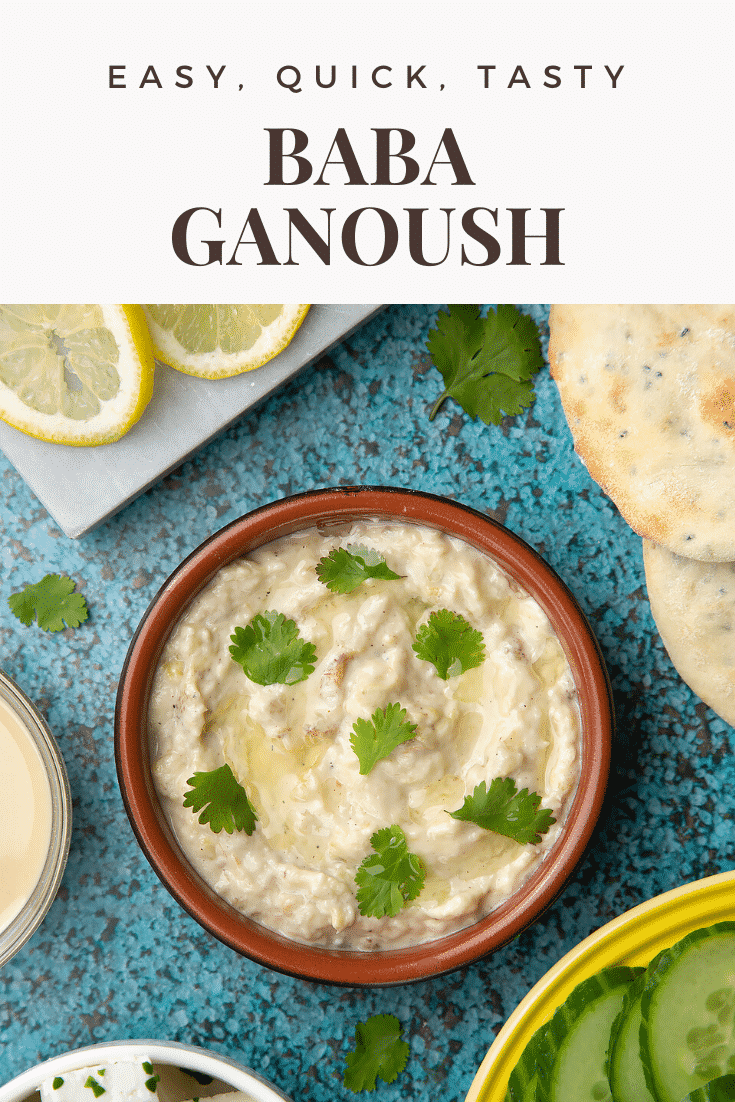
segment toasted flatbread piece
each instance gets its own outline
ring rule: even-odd
[[[735,306],[687,305],[559,305],[551,309],[550,363],[579,456],[635,531],[681,555],[705,561],[735,561]]]
[[[653,616],[666,649],[681,678],[715,711],[730,724],[735,726],[735,563],[705,563],[675,555],[665,548],[644,539],[643,552],[647,587]]]

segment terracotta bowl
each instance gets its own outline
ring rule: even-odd
[[[610,686],[597,641],[578,604],[556,573],[519,537],[481,513],[444,498],[408,490],[371,487],[348,487],[307,492],[256,509],[209,538],[177,568],[152,601],[131,643],[122,672],[116,707],[115,743],[119,782],[132,827],[149,861],[165,886],[194,919],[227,945],[263,965],[297,977],[346,985],[390,985],[422,979],[455,970],[499,948],[525,929],[552,903],[567,881],[587,845],[601,809],[608,774],[613,720]],[[445,937],[410,948],[365,952],[307,946],[285,938],[242,916],[211,889],[186,861],[160,806],[151,776],[146,716],[154,673],[164,645],[184,610],[223,566],[272,540],[317,525],[342,524],[365,517],[415,522],[461,538],[489,556],[534,597],[546,613],[565,650],[578,690],[582,724],[582,764],[580,781],[562,833],[543,862],[511,898],[479,922]]]

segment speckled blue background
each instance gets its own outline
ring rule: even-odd
[[[647,604],[640,542],[576,459],[555,386],[545,368],[538,377],[536,403],[528,413],[492,428],[473,421],[449,401],[430,424],[428,414],[442,384],[423,349],[436,307],[394,305],[106,524],[77,542],[63,536],[8,462],[0,455],[1,665],[40,707],[55,734],[68,767],[75,813],[70,859],[59,895],[39,931],[0,973],[0,1082],[69,1047],[136,1036],[181,1040],[221,1051],[259,1071],[299,1102],[355,1098],[341,1086],[343,1055],[351,1046],[356,1022],[373,1013],[395,1012],[403,1024],[412,1051],[406,1071],[391,1085],[377,1084],[376,1100],[461,1101],[495,1033],[528,990],[559,957],[604,922],[663,890],[735,866],[735,733],[680,681],[660,642]],[[404,486],[447,495],[498,518],[534,546],[565,579],[594,625],[610,671],[619,718],[609,796],[594,843],[561,898],[528,932],[491,958],[440,980],[375,991],[330,988],[281,977],[238,956],[208,935],[174,903],[144,860],[128,824],[118,789],[113,758],[113,713],[117,680],[130,637],[149,601],[170,571],[205,537],[254,506],[313,487],[359,482]],[[5,598],[50,571],[74,576],[92,611],[85,626],[50,636],[11,617]],[[546,348],[547,309],[525,306],[542,326]]]

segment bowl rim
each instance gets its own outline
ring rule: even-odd
[[[0,1102],[24,1102],[29,1095],[38,1090],[42,1081],[52,1075],[58,1075],[106,1060],[135,1059],[140,1055],[149,1055],[153,1062],[166,1065],[181,1066],[206,1074],[227,1083],[237,1090],[248,1091],[254,1102],[292,1102],[291,1098],[246,1066],[226,1056],[197,1046],[175,1041],[144,1039],[117,1040],[93,1044],[59,1054],[34,1066],[0,1087]]]
[[[121,672],[115,711],[115,756],[123,801],[133,830],[144,853],[164,885],[189,915],[225,944],[258,963],[293,977],[346,986],[385,986],[427,979],[458,969],[502,947],[538,918],[560,893],[589,842],[603,804],[609,768],[614,717],[611,687],[599,644],[577,600],[553,568],[521,538],[488,515],[449,498],[410,489],[375,486],[342,486],[307,491],[263,505],[241,516],[204,540],[171,574],[150,603],[132,639]],[[456,536],[488,555],[537,600],[549,618],[569,660],[579,697],[582,722],[582,766],[576,792],[562,833],[549,854],[519,890],[486,917],[457,932],[412,947],[368,953],[356,950],[323,948],[296,942],[247,919],[222,899],[189,866],[164,819],[155,794],[148,755],[140,752],[146,741],[140,718],[146,714],[154,672],[165,642],[184,611],[220,568],[262,545],[298,530],[340,524],[366,517],[417,523]]]

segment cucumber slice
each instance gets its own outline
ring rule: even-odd
[[[611,1029],[607,1071],[613,1102],[656,1102],[646,1083],[640,1055],[640,1030],[642,1021],[641,1000],[647,973],[643,971],[633,982],[627,990],[622,1008]]]
[[[648,1087],[658,1102],[680,1102],[686,1095],[714,1079],[735,1071],[735,921],[719,923],[693,932],[662,954],[648,968],[642,997],[641,1058]]]
[[[606,969],[579,984],[549,1022],[545,1049],[540,1053],[536,1100],[542,1102],[612,1102],[605,1070],[605,1063],[612,1024],[620,1011],[628,988],[643,969],[615,966]]]
[[[535,1102],[538,1082],[538,1071],[542,1053],[547,1051],[549,1044],[547,1023],[533,1034],[512,1072],[510,1076],[505,1102]]]
[[[735,1102],[735,1074],[727,1074],[711,1081],[703,1086],[690,1093],[682,1102]]]
[[[536,1090],[538,1082],[538,1076],[535,1072],[532,1077],[527,1083],[521,1095],[512,1095],[509,1088],[503,1102],[536,1102]]]

